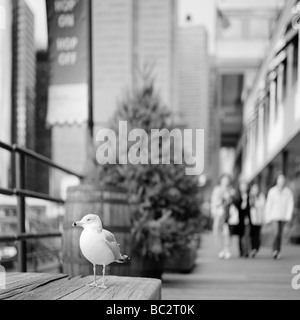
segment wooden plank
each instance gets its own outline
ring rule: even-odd
[[[39,275],[35,277],[31,277],[27,278],[25,273],[24,275],[24,279],[22,281],[14,282],[13,284],[9,285],[7,289],[5,290],[0,291],[0,300],[11,299],[13,299],[15,295],[16,296],[21,294],[25,294],[28,292],[32,291],[41,286],[43,286],[54,281],[68,277],[69,276],[63,275],[57,275],[39,274]]]
[[[7,273],[6,276],[6,285],[8,288],[13,284],[17,282],[22,282],[24,280],[31,278],[37,277],[39,275],[35,273],[28,273],[24,274],[20,273]]]
[[[75,291],[63,297],[62,300],[161,300],[161,281],[156,279],[134,278],[122,277],[108,276],[107,279],[106,285],[109,289],[103,290],[98,288],[82,287]],[[84,279],[86,283],[90,283],[94,280],[92,276]],[[97,281],[101,284],[101,279]]]
[[[45,285],[42,285],[34,290],[29,292],[21,293],[13,297],[14,300],[58,300],[71,293],[79,289],[80,288],[85,286],[85,282],[83,278],[78,277],[71,279],[67,278],[59,279],[49,283],[45,283]]]
[[[83,286],[79,285],[77,289],[73,291],[68,294],[67,294],[60,298],[60,300],[75,300],[79,297],[87,292],[92,290],[96,290],[98,288],[95,288],[95,289],[88,286],[88,284],[93,282],[93,279],[89,278],[83,278],[84,284]],[[102,290],[100,289],[99,289],[97,290]]]
[[[11,282],[8,286],[6,290],[0,291],[0,299],[3,300],[161,300],[161,281],[153,279],[135,278],[108,276],[106,284],[108,289],[104,290],[99,288],[92,288],[86,285],[93,282],[93,276],[85,278],[78,277],[71,279],[64,275],[32,274],[16,274],[10,275]],[[99,276],[98,283],[101,283],[101,279]]]

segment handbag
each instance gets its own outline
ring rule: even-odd
[[[236,206],[232,204],[231,206],[230,204],[229,211],[229,217],[228,224],[232,226],[237,226],[239,223],[239,212]]]

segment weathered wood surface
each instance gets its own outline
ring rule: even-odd
[[[271,257],[271,248],[263,248],[256,259],[239,259],[238,256],[236,238],[232,245],[234,255],[232,259],[227,261],[218,260],[213,237],[210,235],[204,235],[195,270],[190,275],[178,274],[165,274],[163,278],[163,283],[162,298],[168,300],[238,300],[242,299],[249,300],[284,300],[288,299],[293,300],[300,300],[300,290],[297,291],[293,289],[291,283],[294,276],[292,273],[293,266],[300,265],[300,246],[285,246],[283,249],[283,258],[279,261],[274,261]]]
[[[93,282],[93,275],[85,278],[80,277],[74,278],[70,278],[66,275],[37,274],[31,273],[8,273],[6,281],[6,290],[0,290],[0,300],[161,300],[161,281],[153,279],[120,277],[108,276],[106,283],[108,289],[104,290],[97,288],[92,288],[86,285]],[[101,283],[101,277],[97,281]]]

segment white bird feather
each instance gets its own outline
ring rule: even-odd
[[[124,263],[130,260],[128,256],[122,255],[120,250],[120,246],[117,242],[114,235],[110,232],[104,229],[103,230],[101,219],[96,215],[87,215],[80,221],[74,223],[73,226],[77,227],[81,227],[84,229],[80,237],[80,248],[85,258],[93,264],[94,268],[94,276],[95,280],[92,286],[98,287],[96,280],[96,265],[103,265],[103,284],[99,287],[105,289],[104,281],[105,275],[105,267],[115,262],[120,263]]]

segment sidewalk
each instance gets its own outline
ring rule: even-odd
[[[291,272],[293,266],[300,265],[300,246],[288,246],[283,249],[283,259],[279,261],[274,261],[271,257],[270,248],[263,248],[256,259],[241,259],[237,258],[237,249],[236,238],[233,243],[234,256],[231,260],[225,261],[216,259],[217,254],[213,245],[213,236],[209,234],[202,237],[202,248],[200,249],[196,267],[193,273],[188,275],[182,274],[168,274],[164,275],[163,288],[162,294],[163,300],[193,300],[228,299],[232,300],[245,299],[250,300],[289,299],[300,300],[300,290],[297,291],[292,289],[291,283],[294,276]]]

